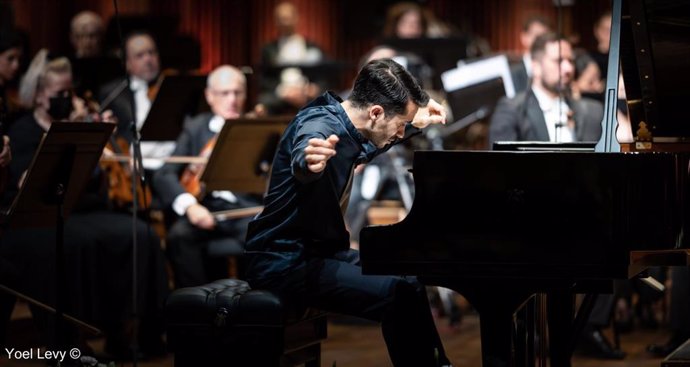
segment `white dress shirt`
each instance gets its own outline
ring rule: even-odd
[[[569,126],[568,121],[568,116],[571,110],[563,98],[559,97],[554,98],[549,95],[539,87],[533,87],[532,89],[543,113],[549,135],[549,141],[559,143],[575,141],[575,135],[574,126]]]

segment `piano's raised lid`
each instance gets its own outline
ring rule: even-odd
[[[690,0],[623,0],[622,7],[620,58],[632,128],[637,140],[645,140],[645,136],[639,134],[640,123],[645,122],[654,143],[690,142],[690,54]]]

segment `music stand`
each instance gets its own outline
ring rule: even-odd
[[[203,95],[206,87],[206,76],[200,75],[170,75],[164,77],[157,94],[140,132],[142,141],[175,141],[183,129],[184,118],[188,115],[194,115],[209,110]]]
[[[64,221],[77,202],[85,186],[89,180],[108,140],[114,129],[115,124],[103,123],[53,122],[39,144],[25,177],[24,182],[8,211],[2,217],[3,224],[13,228],[43,227],[56,226],[56,276],[57,280],[55,313],[56,317],[56,339],[57,347],[61,347],[62,323],[65,300],[63,296],[66,290],[66,279],[64,265]]]
[[[457,37],[425,38],[414,38],[410,39],[392,38],[383,39],[380,44],[388,45],[402,52],[408,52],[416,55],[423,59],[434,71],[433,80],[433,89],[441,89],[442,85],[440,79],[440,75],[444,72],[454,68],[459,60],[465,59],[468,56],[466,51],[468,42],[466,37],[455,36]]]
[[[204,183],[206,191],[227,190],[238,192],[263,195],[266,189],[267,179],[270,172],[270,167],[281,137],[290,119],[283,118],[248,119],[243,118],[227,121],[218,136],[217,141],[201,177],[200,181]]]
[[[490,115],[499,99],[504,96],[511,98],[515,96],[515,92],[507,58],[503,55],[477,60],[470,63],[461,63],[454,69],[444,72],[441,77],[454,122],[439,130],[439,138],[444,138]]]

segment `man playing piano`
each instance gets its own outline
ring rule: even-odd
[[[389,59],[374,60],[364,66],[356,78],[352,94],[345,102],[330,91],[317,98],[300,111],[285,131],[274,159],[264,211],[249,224],[246,249],[249,260],[246,277],[253,288],[268,289],[278,294],[287,302],[299,307],[306,306],[360,317],[380,322],[391,360],[395,366],[436,366],[449,364],[431,314],[424,286],[411,278],[363,275],[359,263],[359,253],[349,248],[349,235],[342,215],[347,205],[354,168],[382,153],[404,137],[411,122],[416,127],[445,122],[445,112],[439,104],[429,98],[412,76],[398,64]]]

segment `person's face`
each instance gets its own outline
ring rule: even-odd
[[[612,17],[608,16],[603,18],[595,25],[594,34],[599,44],[600,48],[609,49],[610,40],[611,22],[611,18]]]
[[[226,120],[240,117],[242,113],[246,98],[246,85],[237,77],[233,77],[226,81],[213,82],[206,90],[206,99],[213,113],[220,116]]]
[[[527,30],[521,32],[520,37],[521,43],[525,51],[529,51],[536,38],[540,36],[549,32],[549,28],[543,24],[539,22],[532,22],[529,26]]]
[[[296,8],[290,4],[281,4],[276,10],[275,15],[275,19],[277,28],[279,34],[284,35],[290,35],[294,33],[297,25],[298,17]]]
[[[129,74],[137,77],[149,82],[153,81],[158,76],[159,70],[159,58],[156,46],[152,38],[146,35],[132,37],[126,44],[127,55],[126,66]]]
[[[556,93],[567,90],[573,79],[574,69],[572,48],[568,42],[561,40],[559,49],[559,42],[550,42],[546,44],[544,53],[540,60],[533,62],[534,72],[534,77],[541,82],[542,87],[547,90]]]
[[[422,27],[422,22],[421,15],[418,11],[410,10],[405,13],[400,17],[396,26],[396,34],[398,38],[418,38],[423,36],[424,31]]]
[[[43,88],[38,91],[36,98],[36,108],[47,112],[50,107],[50,98],[62,96],[64,97],[71,96],[72,84],[72,77],[71,73],[48,73],[45,78],[45,84]]]
[[[19,69],[19,61],[21,57],[22,53],[20,48],[11,48],[1,53],[0,54],[0,85],[13,79],[16,75]]]
[[[77,57],[96,57],[100,52],[100,45],[101,33],[96,24],[91,24],[87,23],[82,25],[79,29],[74,31],[71,35],[71,41]]]
[[[580,74],[575,82],[577,85],[577,89],[582,93],[599,93],[603,90],[603,86],[601,77],[599,69],[595,62],[590,62],[587,66]]]
[[[418,110],[418,106],[409,99],[407,106],[407,110],[406,114],[391,116],[385,116],[382,107],[378,105],[369,106],[369,117],[372,121],[371,128],[368,135],[368,139],[379,148],[382,148],[388,144],[392,143],[397,138],[399,139],[404,137],[406,124],[411,122]]]

